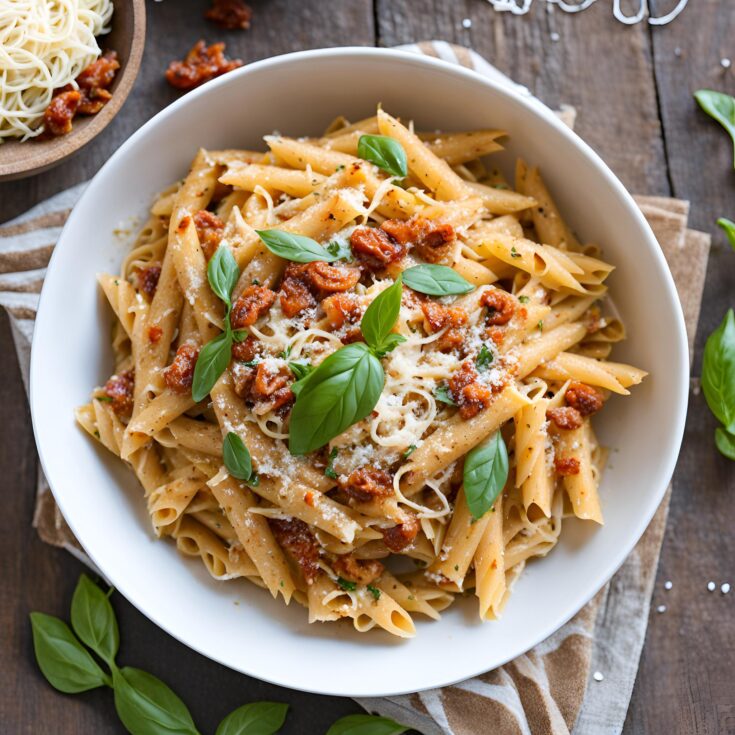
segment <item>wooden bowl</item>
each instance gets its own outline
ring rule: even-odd
[[[66,135],[46,140],[31,139],[24,141],[9,139],[0,145],[0,180],[17,179],[40,173],[56,165],[73,154],[84,146],[105,128],[122,107],[132,87],[140,67],[144,47],[146,22],[145,0],[114,0],[114,10],[111,33],[99,38],[100,48],[116,51],[121,66],[111,87],[112,97],[97,115],[75,117],[72,131]]]

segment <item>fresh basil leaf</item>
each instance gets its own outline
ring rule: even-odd
[[[719,426],[715,431],[715,442],[718,449],[724,456],[732,460],[735,460],[735,436]]]
[[[217,729],[215,735],[274,735],[282,726],[285,720],[288,709],[288,704],[262,701],[250,703],[238,708],[222,720]]]
[[[247,339],[249,333],[247,329],[238,329],[231,332],[233,341],[237,343],[241,343]]]
[[[336,581],[339,586],[344,590],[349,591],[354,591],[357,589],[357,585],[354,581],[347,580],[340,576],[338,576]]]
[[[30,616],[32,628],[34,650],[37,662],[44,676],[53,687],[64,693],[79,693],[109,684],[109,679],[97,663],[74,635],[66,623],[55,617],[34,611]]]
[[[434,397],[438,401],[450,405],[455,406],[457,405],[455,401],[452,396],[451,392],[447,384],[437,386],[433,392]]]
[[[269,251],[287,260],[302,263],[306,263],[318,261],[332,262],[338,258],[311,238],[275,229],[255,230]]]
[[[490,438],[469,452],[465,460],[463,478],[465,498],[470,512],[475,519],[480,519],[492,506],[505,485],[508,475],[509,464],[507,450],[500,431],[496,431]]]
[[[333,480],[337,480],[337,474],[334,468],[334,462],[338,455],[339,451],[337,447],[333,447],[330,452],[328,459],[328,463],[324,471],[324,475],[329,478]]]
[[[404,283],[415,291],[432,296],[440,296],[469,293],[476,288],[451,267],[440,265],[422,264],[406,269],[402,274]]]
[[[735,145],[735,98],[729,95],[711,90],[704,89],[696,91],[694,96],[702,110],[715,120],[721,124],[729,134]]]
[[[210,341],[201,349],[195,366],[192,387],[192,396],[194,401],[199,402],[205,398],[229,364],[231,358],[232,340],[232,334],[228,329]]]
[[[381,359],[399,345],[407,341],[405,336],[395,333],[389,333],[386,337],[378,346],[372,349],[373,354],[379,359]]]
[[[230,305],[231,301],[231,293],[236,284],[239,277],[239,270],[235,259],[230,250],[227,246],[220,245],[215,253],[210,260],[207,269],[207,273],[210,286],[214,292],[225,304]]]
[[[411,455],[417,448],[417,445],[413,444],[412,444],[404,451],[403,456],[404,459],[408,459]]]
[[[364,714],[357,714],[344,717],[332,724],[325,735],[399,735],[410,729],[409,726],[402,725],[389,718],[382,717]]]
[[[325,249],[337,260],[353,261],[353,254],[349,242],[346,240],[336,240],[330,242]]]
[[[314,368],[311,364],[307,363],[295,362],[289,362],[288,366],[291,371],[298,380],[302,380],[306,377],[313,372]]]
[[[389,287],[385,289],[370,303],[361,320],[360,328],[367,343],[372,349],[379,349],[393,328],[399,315],[402,295],[402,283],[400,278]]]
[[[245,481],[250,480],[253,474],[251,456],[248,450],[240,436],[234,432],[228,432],[223,443],[223,458],[225,466],[229,474],[237,479]]]
[[[702,368],[701,383],[705,398],[712,412],[730,434],[735,434],[735,313],[730,309],[720,325],[708,338],[705,345]]]
[[[732,221],[726,218],[718,218],[717,223],[724,231],[732,248],[735,250],[735,222]]]
[[[374,164],[394,176],[403,178],[407,176],[408,170],[406,153],[399,142],[387,136],[371,135],[362,135],[359,139],[357,153],[359,157]]]
[[[166,684],[156,677],[144,671],[130,667],[113,670],[114,700],[118,717],[131,735],[199,735],[191,716],[185,704]]]
[[[367,590],[371,593],[373,597],[376,601],[380,599],[381,594],[381,590],[378,588],[370,584],[367,585]]]
[[[379,360],[372,354],[364,343],[354,343],[340,349],[325,359],[307,378],[298,393],[290,418],[289,449],[292,454],[301,455],[321,447],[350,426],[368,416],[377,403],[384,384],[385,376]]]
[[[487,370],[493,362],[494,358],[493,352],[488,348],[486,344],[483,344],[475,360],[475,364],[478,370],[483,371]]]
[[[119,633],[116,617],[107,594],[85,574],[81,574],[72,599],[71,610],[71,622],[75,633],[83,642],[109,664],[112,664],[119,648]]]

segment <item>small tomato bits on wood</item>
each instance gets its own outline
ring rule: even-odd
[[[224,29],[231,30],[245,30],[249,29],[253,10],[242,0],[213,0],[211,9],[207,10],[204,17]]]
[[[165,73],[166,80],[174,87],[181,90],[188,91],[210,80],[244,65],[240,59],[227,59],[225,55],[225,43],[215,43],[207,47],[204,40],[199,40],[188,53],[183,61],[172,61]]]

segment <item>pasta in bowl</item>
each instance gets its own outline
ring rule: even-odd
[[[415,635],[415,616],[435,619],[461,595],[473,594],[482,620],[498,618],[525,563],[552,551],[568,515],[602,524],[598,487],[607,456],[593,429],[593,415],[640,383],[646,372],[609,358],[626,331],[607,298],[606,280],[613,270],[596,245],[581,241],[566,223],[537,169],[518,159],[513,188],[491,161],[505,134],[496,130],[422,134],[379,107],[376,115],[353,123],[341,117],[318,139],[266,135],[267,150],[199,150],[187,176],[159,195],[119,274],[98,278],[115,318],[113,330],[114,374],[76,414],[80,426],[131,467],[142,486],[155,533],[173,539],[182,554],[201,558],[212,577],[223,581],[244,577],[285,602],[305,605],[310,622],[349,619],[359,632],[378,627],[403,638]]]

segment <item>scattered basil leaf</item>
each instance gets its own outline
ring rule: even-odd
[[[249,333],[247,329],[238,329],[233,331],[232,332],[232,338],[234,342],[239,343],[243,342],[247,338]]]
[[[289,362],[288,366],[291,371],[298,380],[302,380],[310,374],[312,373],[315,368],[309,363],[295,362]]]
[[[413,444],[411,444],[403,454],[403,459],[408,459],[411,455],[417,448],[417,445]]]
[[[107,594],[84,573],[80,577],[73,595],[71,606],[71,622],[75,633],[83,642],[109,664],[113,663],[119,647],[119,632],[116,617]]]
[[[402,274],[405,285],[418,292],[433,296],[441,296],[459,294],[465,294],[473,291],[475,287],[451,267],[441,265],[423,264],[406,269]]]
[[[380,599],[381,594],[381,590],[378,588],[368,583],[367,588],[368,590],[372,595],[376,601]]]
[[[395,333],[389,333],[378,347],[372,349],[373,354],[380,360],[384,357],[399,345],[407,341],[405,336]]]
[[[694,96],[702,110],[711,117],[722,125],[729,134],[735,146],[735,98],[729,95],[711,90],[704,89],[696,91]]]
[[[539,332],[543,332],[544,325],[543,320],[539,320],[537,324],[537,328]]]
[[[228,306],[231,304],[231,293],[236,284],[239,277],[239,270],[236,261],[229,248],[224,245],[220,245],[215,253],[210,260],[207,269],[207,273],[210,286],[216,295]]]
[[[288,359],[290,356],[292,350],[292,346],[288,345],[278,356],[283,359]]]
[[[465,460],[463,477],[465,498],[471,514],[475,519],[480,519],[492,506],[505,485],[508,475],[509,464],[507,450],[500,431],[496,431],[490,438],[470,451]]]
[[[359,139],[357,153],[360,158],[374,164],[388,173],[401,178],[406,177],[408,173],[408,169],[406,153],[399,142],[387,136],[371,135],[362,135]]]
[[[330,242],[325,249],[337,260],[352,261],[353,259],[353,254],[349,242],[345,240],[343,241],[339,241],[335,240]]]
[[[337,480],[337,474],[334,468],[334,462],[337,456],[339,451],[337,447],[333,447],[330,452],[328,459],[328,463],[324,471],[324,475],[329,478],[333,480]]]
[[[357,714],[344,717],[332,724],[325,735],[399,735],[410,729],[409,726],[402,725],[389,718],[364,714]]]
[[[488,348],[486,344],[483,344],[475,360],[475,364],[478,370],[483,371],[487,370],[494,360],[494,353]]]
[[[97,396],[96,395],[95,400],[102,402],[112,402],[113,398],[107,395],[100,395],[102,396]]]
[[[234,432],[230,431],[225,437],[223,444],[223,458],[225,466],[229,474],[237,479],[245,481],[250,480],[253,474],[251,455],[240,436]]]
[[[250,703],[240,707],[224,718],[217,728],[215,735],[274,735],[283,726],[289,706],[287,704],[263,701]]]
[[[210,341],[201,349],[195,366],[192,387],[192,396],[194,401],[199,402],[205,398],[229,364],[231,358],[232,334],[228,329]]]
[[[716,223],[722,228],[725,233],[732,248],[735,250],[735,222],[732,221],[726,218],[719,218]]]
[[[392,285],[382,291],[370,304],[363,315],[360,326],[361,331],[368,345],[374,350],[380,350],[395,324],[399,316],[402,294],[402,282],[400,276]]]
[[[380,362],[363,343],[354,343],[340,349],[328,357],[309,375],[297,394],[297,398],[291,413],[290,424],[289,449],[292,454],[301,455],[321,447],[350,426],[366,417],[376,405],[384,384],[385,376]]]
[[[735,314],[730,308],[721,324],[708,338],[705,345],[702,368],[701,383],[705,398],[712,412],[730,434],[735,434]]]
[[[522,257],[520,253],[518,253],[514,245],[513,247],[512,245],[510,253],[512,258],[518,258]]]
[[[732,460],[735,460],[735,436],[721,427],[717,427],[715,431],[715,442],[718,449],[724,456]]]
[[[357,587],[356,583],[345,579],[339,576],[336,581],[339,586],[344,590],[349,591],[355,591]]]
[[[127,667],[113,670],[114,699],[116,710],[121,721],[131,735],[199,735],[187,707],[181,700],[166,684],[156,677],[139,669]]]
[[[522,295],[518,297],[519,302],[523,304],[525,304],[529,303],[530,299],[527,295]]]
[[[49,683],[58,690],[65,693],[79,693],[109,684],[109,678],[75,636],[65,622],[55,617],[38,612],[30,613],[35,656],[42,673]]]
[[[448,385],[444,384],[436,387],[433,392],[434,397],[438,401],[450,405],[455,406],[457,405],[451,394],[450,390]]]
[[[274,229],[268,230],[255,230],[269,251],[287,260],[302,263],[321,261],[331,262],[338,259],[313,239],[300,235]]]

